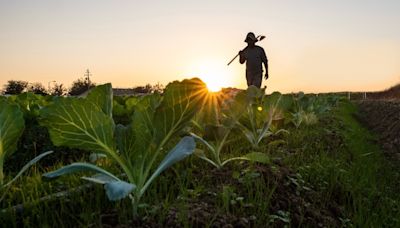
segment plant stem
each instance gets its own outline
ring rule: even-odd
[[[0,165],[0,187],[4,186],[3,185],[4,178],[3,169],[2,165]]]
[[[138,208],[139,198],[135,196],[132,196],[130,193],[129,195],[130,200],[131,198],[132,207],[133,217],[136,219],[138,216]]]

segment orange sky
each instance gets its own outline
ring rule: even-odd
[[[73,80],[83,76],[86,69],[90,69],[96,83],[112,82],[114,87],[130,87],[159,82],[165,85],[170,81],[197,76],[217,85],[245,88],[244,66],[236,62],[227,68],[226,63],[245,45],[243,41],[247,32],[251,31],[268,36],[258,44],[266,50],[270,66],[270,78],[267,83],[269,89],[284,92],[304,91],[309,92],[380,90],[400,82],[400,32],[398,28],[400,1],[349,1],[340,0],[328,3],[314,0],[254,1],[129,1],[84,0],[56,1],[46,0],[26,1],[0,1],[0,85],[11,79],[41,82],[45,85],[54,80],[69,86]]]

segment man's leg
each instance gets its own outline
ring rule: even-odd
[[[262,80],[262,73],[258,74],[257,74],[253,76],[253,85],[259,88],[261,88]]]
[[[250,86],[252,85],[257,87],[260,88],[261,88],[262,80],[262,72],[260,73],[251,74],[246,72],[246,75],[247,85]]]
[[[246,77],[247,85],[248,87],[252,85],[252,78],[250,74],[246,73]]]

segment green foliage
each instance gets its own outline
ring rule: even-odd
[[[251,144],[253,148],[257,149],[264,138],[273,135],[271,128],[273,124],[273,121],[279,118],[278,112],[284,112],[284,105],[280,106],[280,102],[283,96],[280,93],[276,92],[268,96],[265,95],[264,91],[252,86],[248,88],[247,93],[246,99],[242,99],[247,103],[241,111],[243,114],[237,123],[238,126],[243,133],[246,138]]]
[[[20,108],[24,115],[24,119],[29,121],[36,120],[36,119],[39,115],[39,110],[50,102],[49,100],[50,96],[45,97],[40,95],[29,92],[25,93],[10,97],[9,99],[19,105]]]
[[[115,149],[115,143],[113,139],[114,123],[111,117],[104,113],[99,106],[87,99],[65,98],[59,98],[55,103],[43,108],[40,112],[41,124],[48,128],[52,142],[57,146],[67,146],[73,148],[82,148],[111,155],[111,154]]]
[[[269,163],[269,158],[265,153],[253,152],[243,155],[237,157],[233,157],[222,161],[221,157],[221,153],[228,140],[231,133],[235,128],[241,131],[254,148],[257,149],[262,139],[272,134],[270,131],[271,124],[281,96],[278,92],[266,99],[265,92],[251,85],[246,91],[241,92],[223,109],[217,121],[222,125],[205,125],[205,127],[201,124],[194,122],[197,127],[204,136],[203,138],[193,133],[190,134],[205,145],[211,156],[207,157],[206,153],[200,149],[196,153],[199,157],[216,167],[221,168],[230,161],[239,160],[247,160],[265,163]]]
[[[339,101],[339,96],[323,96],[319,97],[314,95],[305,95],[302,91],[296,95],[292,95],[292,106],[290,110],[289,116],[286,118],[297,128],[304,124],[305,126],[317,124],[318,120],[318,116],[328,112],[334,107],[336,107]]]
[[[67,163],[60,157],[56,157],[59,162],[54,168],[45,166],[32,170],[29,175],[20,177],[28,168],[52,152],[43,153],[26,164],[20,171],[7,169],[10,165],[20,168],[14,163],[6,163],[5,172],[11,176],[3,177],[0,203],[4,211],[11,209],[11,205],[23,203],[23,225],[53,226],[63,222],[63,226],[107,226],[104,222],[111,211],[111,217],[120,224],[147,225],[147,221],[156,226],[201,226],[198,220],[207,220],[204,226],[218,226],[220,221],[239,218],[246,226],[294,226],[298,227],[319,225],[332,226],[378,227],[383,226],[398,227],[399,221],[398,172],[383,159],[373,137],[354,120],[355,107],[336,96],[304,94],[288,95],[277,93],[265,96],[265,91],[253,88],[238,93],[234,98],[207,94],[202,83],[197,80],[186,80],[169,84],[163,94],[152,94],[141,96],[113,97],[111,85],[107,84],[92,89],[86,97],[53,97],[27,93],[0,98],[0,145],[2,160],[19,159],[19,151],[36,155],[36,146],[30,147],[22,140],[16,145],[21,134],[14,130],[25,125],[26,130],[40,118],[41,130],[48,130],[54,146],[68,146],[57,150],[75,151],[79,149],[89,152],[78,160],[84,161],[89,157],[90,163],[83,162]],[[68,196],[67,200],[60,199],[43,202],[41,197],[49,195],[62,195],[58,192],[81,185],[82,179],[100,185]],[[57,182],[42,182],[42,170],[54,170],[43,175],[48,179],[81,172],[84,176],[70,175]],[[49,136],[35,128],[31,133],[33,144],[39,135]],[[135,216],[140,207],[142,218],[135,220],[129,212],[132,203]],[[15,227],[20,225],[12,211],[8,219]],[[201,158],[177,163],[193,153]],[[205,170],[203,159],[218,169]],[[129,197],[130,201],[111,202],[104,201],[104,196],[113,201]],[[252,165],[232,161],[251,161],[263,164]],[[204,217],[194,217],[193,213],[205,211]],[[13,186],[18,177],[22,179],[18,188]],[[175,168],[161,175],[160,174],[175,164]],[[3,147],[8,142],[14,142],[13,146],[9,146]],[[18,146],[18,152],[9,153],[4,151],[13,151]],[[49,141],[45,151],[52,146]],[[204,197],[210,197],[203,205]],[[197,150],[195,141],[200,142]],[[0,221],[7,215],[3,213]]]
[[[108,117],[112,117],[113,92],[111,84],[107,84],[107,86],[99,86],[95,89],[90,92],[87,96],[87,100],[91,102],[101,108],[102,112],[108,116]]]
[[[164,170],[176,162],[193,153],[195,146],[194,140],[190,137],[185,137],[169,152],[165,158],[154,171],[155,165],[164,154],[169,142],[187,125],[199,107],[204,95],[205,86],[199,79],[193,79],[180,82],[174,82],[168,85],[162,99],[158,94],[146,96],[137,103],[130,124],[115,126],[112,116],[112,92],[110,84],[99,86],[93,89],[86,98],[60,98],[53,103],[41,110],[41,118],[40,123],[48,128],[54,145],[61,145],[88,150],[97,153],[102,153],[120,166],[129,182],[114,179],[104,182],[109,199],[114,200],[127,196],[133,190],[132,200],[135,214],[140,199],[153,180]],[[83,170],[74,168],[76,165],[71,165],[43,176],[51,178],[64,174]],[[90,170],[106,174],[101,167],[97,167]]]
[[[13,179],[6,183],[4,183],[4,176],[3,169],[5,160],[12,155],[15,151],[17,147],[17,143],[24,130],[25,125],[24,123],[23,114],[17,104],[13,104],[5,99],[0,99],[0,157],[0,189],[10,185],[12,183],[26,171],[29,167],[33,165],[41,159],[51,153],[53,153],[50,151],[42,154],[33,159],[24,166]]]
[[[1,106],[0,113],[0,186],[2,186],[4,180],[3,167],[5,159],[15,152],[17,144],[19,138],[23,132],[25,126],[24,123],[23,114],[17,105],[13,104],[8,101],[4,99],[0,99],[0,108]]]

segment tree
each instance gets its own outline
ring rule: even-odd
[[[4,93],[7,94],[21,94],[26,88],[28,84],[29,83],[25,81],[13,80],[9,80],[5,86],[4,84]]]
[[[136,93],[152,93],[153,89],[151,85],[149,84],[144,85],[146,86],[138,86],[133,88],[133,91]]]
[[[80,78],[73,82],[71,87],[69,90],[68,94],[74,96],[80,95],[85,92],[91,88],[95,86],[96,85],[89,80],[81,78]]]
[[[33,92],[31,93],[42,95],[46,95],[48,94],[46,88],[40,83],[38,82],[34,82],[36,83],[33,83],[29,85],[27,90],[29,91],[27,92]]]
[[[80,78],[73,82],[73,83],[69,91],[69,95],[75,96],[80,95],[87,91],[93,87],[95,87],[95,83],[92,83],[90,79],[91,74],[92,75],[89,70],[90,69],[87,69],[84,76],[86,77],[84,78]]]
[[[158,83],[152,86],[152,91],[153,93],[157,93],[162,94],[164,92],[165,86],[161,84],[158,82]]]
[[[64,84],[57,84],[57,83],[50,89],[49,93],[54,96],[61,96],[65,95],[67,90],[63,85]]]

